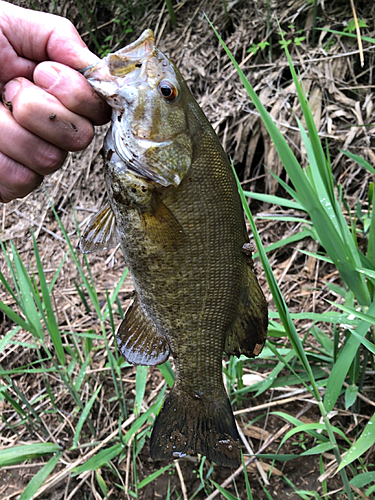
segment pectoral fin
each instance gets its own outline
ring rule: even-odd
[[[88,253],[103,250],[105,250],[116,247],[119,242],[119,238],[116,227],[116,223],[114,214],[108,201],[93,218],[83,232],[80,242],[80,248],[83,253]]]
[[[169,358],[169,347],[165,338],[157,330],[151,319],[147,317],[142,308],[137,294],[135,294],[135,298],[129,307],[123,320],[119,327],[116,335],[118,347],[124,359],[130,363],[136,365],[156,365],[164,363]]]
[[[155,193],[150,210],[142,214],[143,222],[145,231],[149,238],[158,245],[167,249],[174,247],[176,248],[183,243],[184,238],[184,234],[181,226],[173,214],[164,204]]]
[[[253,270],[252,266],[249,261],[247,268],[247,281],[244,285],[241,296],[237,316],[231,328],[228,332],[226,338],[224,351],[229,355],[239,356],[243,354],[248,357],[253,357],[259,355],[264,345],[266,339],[268,323],[268,314],[266,301]]]

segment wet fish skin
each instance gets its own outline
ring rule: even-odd
[[[138,40],[86,71],[89,82],[113,107],[112,125],[105,142],[105,177],[109,199],[122,249],[134,281],[136,293],[117,334],[118,345],[123,357],[133,364],[153,365],[163,363],[171,353],[175,363],[175,383],[156,419],[151,439],[150,450],[152,458],[169,460],[193,453],[201,453],[220,465],[236,466],[240,464],[239,438],[230,404],[223,385],[221,364],[223,351],[229,354],[252,356],[259,354],[265,342],[267,327],[267,309],[265,300],[254,273],[241,204],[230,164],[212,127],[194,99],[176,67],[155,47],[152,32],[147,29]],[[83,235],[81,246],[85,252],[100,248],[100,242],[91,243],[96,238]],[[165,98],[161,84],[176,90],[177,98],[169,101]],[[101,214],[93,227],[101,231]],[[106,223],[109,232],[115,225]]]

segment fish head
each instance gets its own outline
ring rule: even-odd
[[[145,30],[135,42],[117,51],[109,54],[96,64],[83,70],[84,75],[92,86],[109,104],[113,109],[111,133],[116,152],[131,170],[164,186],[172,185],[177,187],[185,176],[192,162],[193,147],[186,116],[187,96],[189,92],[180,74],[173,64],[154,44],[154,36],[152,30]]]

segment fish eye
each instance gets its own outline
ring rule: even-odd
[[[166,80],[163,80],[159,83],[158,88],[160,92],[166,101],[171,102],[175,101],[177,99],[178,95],[178,91],[175,85],[170,82]]]

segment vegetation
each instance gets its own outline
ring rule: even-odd
[[[365,383],[374,382],[375,268],[375,191],[371,182],[366,201],[351,207],[343,186],[333,175],[328,147],[322,146],[305,91],[293,67],[286,42],[281,36],[304,119],[298,123],[309,166],[302,167],[230,52],[220,39],[271,137],[290,180],[286,181],[273,174],[285,194],[281,197],[239,189],[258,251],[255,256],[262,263],[275,306],[270,312],[269,338],[257,364],[243,357],[226,359],[223,371],[230,399],[238,415],[250,417],[240,425],[244,447],[243,466],[220,485],[215,479],[215,466],[202,457],[194,463],[195,491],[187,490],[183,459],[167,465],[142,466],[140,457],[148,443],[154,419],[161,405],[165,390],[173,384],[173,367],[169,361],[154,370],[158,390],[149,390],[151,370],[146,367],[132,368],[118,355],[114,338],[116,327],[124,313],[119,296],[127,274],[126,268],[112,290],[98,291],[88,259],[76,252],[58,214],[54,212],[65,241],[66,251],[51,279],[47,279],[39,247],[33,237],[34,263],[23,259],[13,242],[0,244],[7,269],[0,273],[0,279],[15,306],[9,307],[5,301],[0,301],[0,308],[13,324],[0,339],[0,353],[12,353],[12,347],[21,347],[27,354],[17,366],[7,369],[0,366],[0,402],[7,411],[1,414],[4,445],[0,451],[0,469],[35,460],[40,466],[19,498],[24,500],[47,495],[58,482],[72,478],[73,485],[65,499],[76,498],[81,485],[90,480],[97,498],[138,498],[143,498],[148,485],[163,476],[170,485],[177,477],[181,486],[172,492],[169,484],[165,498],[208,498],[244,499],[237,483],[243,481],[247,499],[252,499],[250,467],[255,463],[262,471],[262,488],[267,498],[274,498],[269,483],[278,474],[298,498],[375,498],[375,468],[369,451],[375,442],[375,416],[368,411],[375,403],[363,394]],[[280,290],[268,257],[275,249],[313,239],[317,242],[319,251],[299,250],[315,259],[330,263],[341,276],[341,286],[327,282],[326,286],[338,297],[334,309],[316,313],[290,313]],[[269,435],[255,455],[246,437],[264,415],[260,413],[253,419],[249,399],[276,389],[286,388],[284,399],[297,396],[312,403],[320,412],[315,421],[305,422],[302,409],[297,417],[265,405],[267,418],[272,415],[284,426]],[[76,331],[60,327],[53,300],[56,284],[66,266],[74,267],[77,273],[76,294],[92,323],[99,326]],[[299,231],[264,248],[248,206],[249,198],[289,209],[276,220],[294,222]],[[307,460],[315,456],[319,459],[321,491],[301,489],[279,470],[283,463],[303,457]],[[18,382],[24,376],[41,379],[43,387],[32,400]],[[343,152],[373,175],[375,171],[367,161],[351,153]],[[341,476],[333,495],[329,483],[329,476],[335,470]],[[257,383],[245,384],[245,375],[255,372]],[[352,433],[334,416],[344,415]],[[130,397],[128,386],[131,381],[135,397]],[[294,323],[305,326],[298,331]],[[99,45],[103,53],[107,45]],[[259,45],[252,52],[266,47]]]

